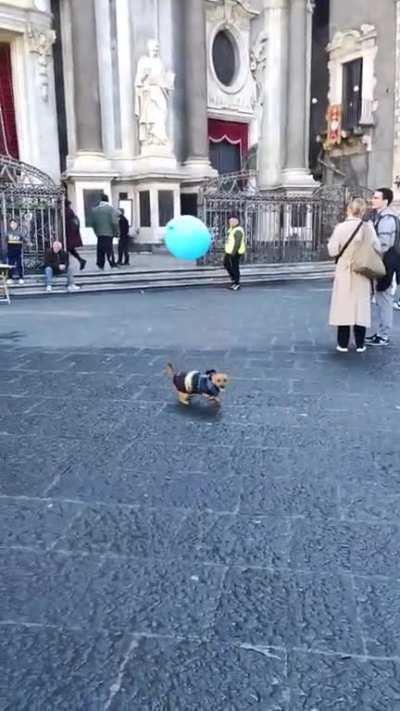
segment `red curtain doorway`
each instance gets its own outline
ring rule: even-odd
[[[224,120],[209,119],[208,125],[210,148],[210,160],[212,165],[220,174],[239,171],[243,168],[247,156],[248,148],[248,125],[244,123],[224,121]]]
[[[12,77],[11,56],[11,50],[9,44],[0,43],[0,154],[10,155],[15,158],[19,158],[17,132],[14,101]]]

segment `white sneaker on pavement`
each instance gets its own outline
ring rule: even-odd
[[[24,283],[24,279],[19,279],[18,283],[21,285],[25,284]]]
[[[47,285],[46,288],[46,292],[52,292],[52,287],[51,285]]]
[[[75,292],[80,290],[80,288],[79,286],[75,284],[72,284],[68,286],[67,289],[68,292]]]

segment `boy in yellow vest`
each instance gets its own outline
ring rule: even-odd
[[[246,248],[245,234],[243,229],[239,223],[239,219],[235,216],[231,216],[228,223],[229,227],[227,237],[225,244],[225,249],[224,266],[232,280],[232,284],[230,288],[235,291],[240,290],[240,259],[245,254]]]

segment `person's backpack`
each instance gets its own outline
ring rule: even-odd
[[[395,253],[400,257],[400,216],[394,213],[390,213],[390,216],[394,218],[396,225],[396,231],[394,244],[392,248]],[[375,225],[376,230],[377,230],[380,220],[384,218],[380,217],[379,216],[378,220]]]

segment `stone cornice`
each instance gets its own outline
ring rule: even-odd
[[[260,14],[260,11],[254,8],[248,0],[205,0],[212,6],[220,6],[225,7],[228,14],[231,9],[235,8],[240,11],[244,15],[250,17],[255,17]]]
[[[288,0],[263,0],[263,6],[264,10],[268,10],[277,9],[285,10],[288,9]]]

